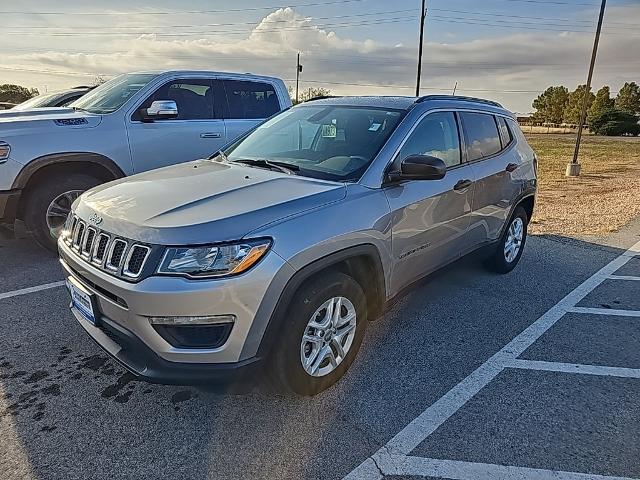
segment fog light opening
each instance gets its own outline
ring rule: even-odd
[[[178,316],[156,317],[151,317],[150,322],[155,331],[168,343],[175,348],[198,349],[213,349],[218,348],[225,344],[229,337],[235,322],[235,315],[218,315],[216,316],[204,316],[184,317]]]

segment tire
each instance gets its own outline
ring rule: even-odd
[[[504,274],[509,272],[515,268],[519,261],[523,253],[527,236],[528,217],[526,211],[519,205],[512,215],[499,242],[498,243],[494,252],[489,258],[487,264],[488,268],[493,271]],[[513,249],[508,255],[507,250],[507,242],[511,241],[510,245],[513,245],[514,233],[516,232],[520,224],[521,232],[521,239],[517,248],[517,252],[513,256]]]
[[[281,334],[279,342],[273,345],[269,375],[276,390],[282,393],[292,393],[308,396],[318,394],[338,381],[345,373],[356,357],[366,330],[368,321],[366,297],[360,285],[350,276],[337,272],[328,272],[302,285],[296,293],[287,310],[285,319],[281,326]],[[327,309],[321,309],[325,303],[342,296],[345,300],[340,310],[342,318],[334,325],[338,325],[348,317],[350,312],[355,310],[355,321],[354,332],[349,343],[349,333],[339,333],[348,331],[347,324],[338,328],[336,337],[326,342],[306,342],[303,346],[303,337],[305,333],[316,338],[325,338],[317,333],[324,330],[331,338],[332,329],[322,330],[315,329],[309,325],[313,317],[319,322],[325,321]],[[328,346],[333,353],[334,359],[338,357],[335,341],[346,347],[344,356],[335,367],[331,365],[330,355],[326,355],[323,361],[318,362],[322,349]],[[316,376],[307,372],[302,361],[307,361],[309,370],[318,365]],[[313,358],[317,358],[316,362],[308,362]],[[330,371],[321,373],[329,367]],[[319,316],[313,315],[320,310]],[[308,358],[302,357],[308,353]]]
[[[53,201],[57,199],[58,204],[61,208],[55,209],[56,216],[51,218],[52,222],[64,224],[64,210],[68,210],[73,197],[77,197],[83,192],[101,183],[101,180],[90,175],[82,174],[72,174],[68,175],[56,175],[41,182],[27,192],[27,197],[24,214],[24,220],[27,228],[40,245],[53,252],[57,251],[56,243],[59,232],[51,231],[47,219],[47,212]],[[69,193],[67,197],[62,196]]]

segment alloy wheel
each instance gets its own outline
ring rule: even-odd
[[[520,217],[516,217],[510,224],[504,246],[504,254],[505,260],[509,263],[513,262],[517,256],[521,248],[524,234],[524,222]]]
[[[303,368],[310,375],[316,377],[324,376],[334,371],[347,355],[355,337],[357,317],[355,308],[352,302],[343,296],[333,297],[322,304],[313,314],[307,324],[302,338],[300,350],[300,357]]]

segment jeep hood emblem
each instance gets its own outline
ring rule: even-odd
[[[103,219],[102,217],[95,213],[92,213],[89,218],[88,220],[94,224],[96,225],[100,225],[102,223]]]

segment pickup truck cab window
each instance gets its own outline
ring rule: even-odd
[[[141,120],[141,111],[150,107],[153,101],[172,100],[175,102],[178,109],[178,115],[175,119],[180,120],[215,119],[214,108],[214,89],[212,80],[208,79],[179,79],[167,83],[161,86],[142,103],[133,116],[133,120]]]
[[[232,80],[223,80],[223,84],[227,95],[229,110],[228,119],[256,119],[267,118],[276,113],[281,109],[277,95],[272,84],[263,82]]]

